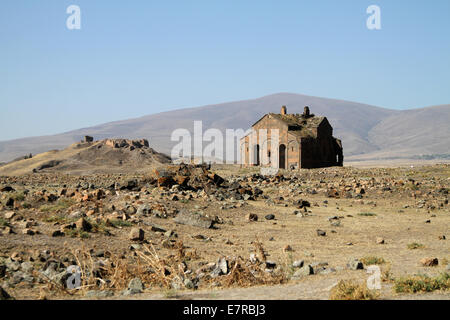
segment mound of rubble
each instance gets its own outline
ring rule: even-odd
[[[210,171],[210,167],[204,164],[200,165],[195,165],[181,164],[179,165],[171,166],[163,170],[155,170],[152,182],[158,186],[168,188],[172,191],[203,191],[207,196],[211,196],[220,201],[224,199],[234,198],[236,200],[255,200],[258,196],[262,195],[262,191],[258,188],[254,186],[250,186],[247,182],[234,180],[227,181],[218,175]]]

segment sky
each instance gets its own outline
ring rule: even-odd
[[[260,97],[274,93],[287,92],[354,101],[394,109],[407,109],[450,103],[450,0],[395,0],[318,0],[314,1],[288,0],[279,1],[251,0],[110,1],[102,0],[0,0],[0,140],[59,133],[103,123],[177,109]],[[365,24],[369,16],[365,10],[371,5],[378,5],[381,11],[381,30],[369,30]],[[69,30],[65,24],[70,15],[65,12],[70,5],[78,5],[81,11],[81,29]]]

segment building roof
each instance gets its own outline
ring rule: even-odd
[[[281,121],[285,123],[289,127],[288,132],[300,137],[310,137],[315,136],[312,129],[317,128],[327,117],[319,117],[312,115],[306,117],[302,114],[283,114],[269,113],[264,116],[253,125],[254,126],[265,117],[269,115],[273,118]]]

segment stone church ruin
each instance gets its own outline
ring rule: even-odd
[[[288,114],[286,106],[282,106],[280,114],[270,113],[265,115],[252,126],[251,132],[242,138],[240,142],[240,146],[241,162],[243,166],[270,166],[282,169],[315,168],[337,166],[343,166],[343,150],[341,140],[333,137],[333,129],[328,121],[326,117],[316,116],[310,113],[309,107],[305,107],[303,114]]]

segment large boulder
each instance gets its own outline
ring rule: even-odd
[[[175,218],[174,217],[174,222],[179,223],[177,224],[189,225],[208,229],[213,227],[214,223],[215,222],[211,219],[206,217],[198,213],[192,213],[186,210],[181,210]]]

